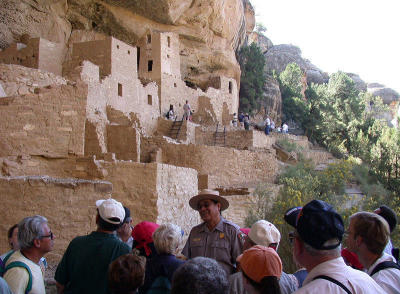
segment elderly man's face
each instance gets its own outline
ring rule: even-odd
[[[218,219],[220,214],[220,203],[214,203],[212,200],[206,199],[204,200],[199,201],[198,205],[198,209],[200,216],[204,222],[209,222],[214,221]]]

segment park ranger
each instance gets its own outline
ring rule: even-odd
[[[226,220],[222,217],[221,212],[229,207],[229,202],[224,198],[220,196],[218,191],[206,189],[190,199],[189,204],[193,209],[198,211],[203,222],[199,225],[193,227],[190,233],[186,244],[183,250],[183,254],[189,259],[194,257],[201,256],[215,259],[224,269],[228,275],[232,274],[236,268],[236,258],[242,253],[243,243],[239,227],[235,224]]]

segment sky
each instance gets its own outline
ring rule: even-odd
[[[329,73],[333,73],[339,70],[358,74],[366,83],[377,82],[395,90],[400,93],[400,0],[302,0],[250,0],[255,10],[256,16],[256,21],[261,23],[268,29],[264,34],[271,40],[274,45],[283,44],[292,44],[297,46],[301,49],[303,58],[308,59],[320,69]]]

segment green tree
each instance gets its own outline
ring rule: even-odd
[[[293,120],[299,124],[302,125],[306,116],[307,111],[307,107],[306,102],[304,99],[302,91],[304,86],[303,83],[303,78],[304,74],[300,68],[296,63],[290,63],[280,75],[278,81],[279,81],[283,104],[283,110],[286,120]]]
[[[263,33],[267,31],[267,29],[262,23],[258,22],[256,24],[256,32],[259,34],[265,34]]]
[[[246,112],[252,112],[258,110],[260,107],[260,102],[264,94],[263,86],[266,79],[266,75],[264,71],[265,65],[265,60],[261,50],[254,42],[249,46],[242,47],[239,53],[239,62],[241,69],[241,80],[239,96],[239,110]]]

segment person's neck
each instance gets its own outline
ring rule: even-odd
[[[215,230],[213,229],[217,226],[221,219],[221,217],[222,216],[218,215],[218,218],[210,220],[210,221],[206,223],[207,227],[210,231]]]
[[[113,231],[109,231],[102,229],[98,227],[96,231],[97,232],[105,233],[109,234],[113,234],[115,232]]]
[[[23,256],[35,263],[38,264],[43,255],[41,252],[39,252],[33,248],[30,248],[26,249],[21,249],[20,251]]]
[[[308,273],[314,268],[320,264],[324,262],[332,260],[337,258],[337,256],[322,256],[317,259],[315,259],[315,257],[311,259],[310,263],[309,263],[306,265],[304,265]]]
[[[359,260],[364,267],[364,268],[369,269],[371,265],[375,263],[382,255],[374,254],[368,251],[362,251],[356,253],[358,254]]]

